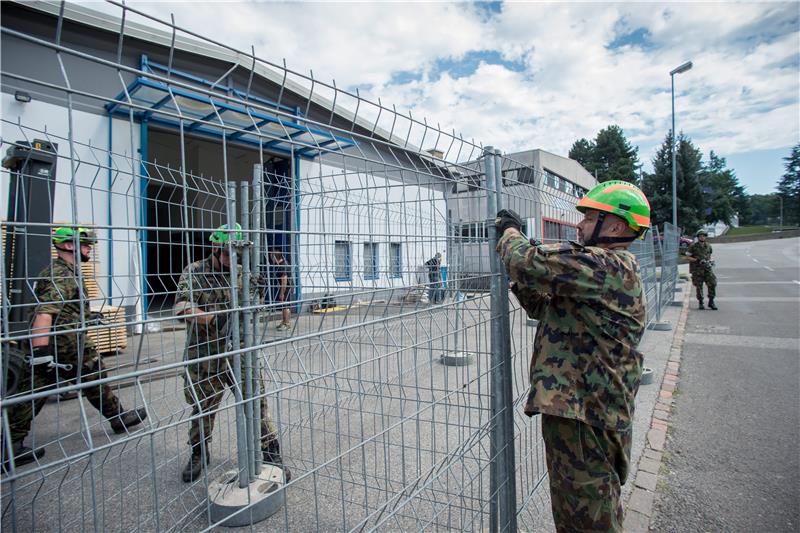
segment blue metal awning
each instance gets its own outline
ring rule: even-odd
[[[297,122],[278,115],[271,115],[263,110],[244,105],[233,104],[226,100],[184,88],[172,87],[163,82],[140,76],[127,87],[127,91],[117,96],[117,102],[106,104],[109,114],[129,116],[132,106],[134,118],[179,128],[182,121],[186,131],[234,141],[289,155],[294,147],[294,155],[306,158],[318,157],[322,148],[328,151],[340,150],[356,145],[353,140],[308,127]],[[199,85],[220,90],[227,96],[233,95],[244,99],[245,95],[229,87],[217,85],[191,75],[170,70],[172,75],[183,78]],[[250,100],[284,111],[288,110],[299,118],[299,110],[250,96]],[[143,55],[142,60],[142,70],[152,72],[154,67],[160,70],[165,67],[151,63]],[[133,105],[128,105],[128,95]]]

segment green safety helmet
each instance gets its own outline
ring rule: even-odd
[[[95,232],[87,228],[81,227],[75,228],[73,227],[63,226],[54,228],[52,235],[52,241],[54,245],[62,244],[66,242],[74,242],[74,241],[77,232],[80,244],[96,245],[97,239]]]
[[[239,241],[243,239],[241,231],[241,225],[236,222],[234,231],[230,231],[227,224],[222,225],[210,235],[209,240],[212,243],[220,245],[228,242],[233,235],[233,240]]]
[[[589,209],[613,214],[625,220],[630,228],[641,235],[651,226],[650,214],[651,215],[650,205],[644,193],[636,186],[629,182],[618,180],[613,180],[598,184],[587,193],[576,205],[576,209],[582,213]]]
[[[696,237],[698,237],[701,235],[703,235],[708,236],[708,235],[707,231],[703,229],[699,229],[696,233]]]

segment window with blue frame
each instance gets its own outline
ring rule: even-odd
[[[401,243],[390,243],[390,277],[395,278],[402,278],[402,250]]]
[[[364,269],[364,280],[375,280],[379,278],[379,266],[378,243],[369,242],[365,242],[363,251]]]
[[[352,249],[352,245],[350,241],[340,241],[336,240],[334,246],[334,271],[335,281],[352,281],[352,263],[351,259]]]

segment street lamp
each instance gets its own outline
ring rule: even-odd
[[[692,68],[692,61],[687,61],[674,69],[670,72],[671,80],[672,106],[672,224],[677,227],[677,192],[676,153],[677,149],[676,142],[675,117],[675,84],[674,79],[675,75],[688,71]]]

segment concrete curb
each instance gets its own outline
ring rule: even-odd
[[[644,533],[650,531],[650,525],[653,515],[659,472],[663,463],[663,455],[673,402],[673,395],[678,383],[681,357],[689,308],[690,291],[684,291],[682,308],[671,347],[667,365],[646,438],[645,448],[639,461],[634,482],[634,487],[628,499],[623,528],[627,533]]]

